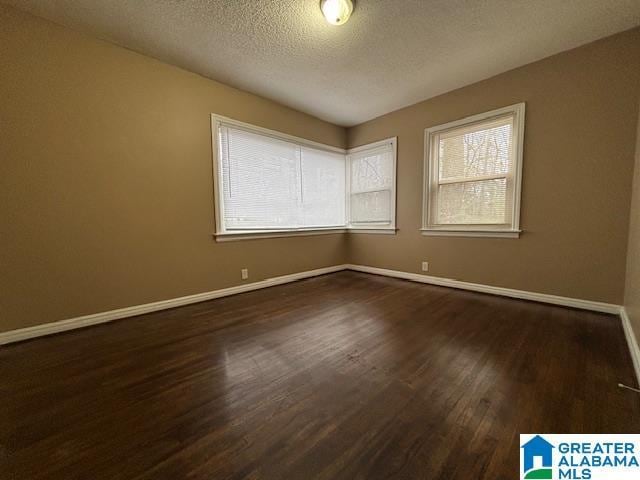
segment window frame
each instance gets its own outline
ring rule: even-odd
[[[397,180],[397,137],[392,137],[353,148],[346,150],[346,179],[347,209],[346,213],[347,227],[350,233],[368,233],[395,234],[397,230],[396,226]],[[353,154],[363,152],[369,150],[374,150],[389,144],[391,144],[392,158],[392,177],[390,197],[390,206],[391,218],[390,222],[359,222],[355,225],[351,220],[351,164]]]
[[[211,120],[213,194],[214,220],[214,231],[213,235],[217,242],[253,239],[260,238],[275,238],[293,236],[302,236],[345,233],[395,233],[396,199],[396,137],[349,149],[345,149],[328,145],[266,128],[257,126],[217,114],[211,113]],[[279,140],[293,143],[301,147],[307,147],[345,155],[345,221],[343,225],[323,227],[270,228],[260,229],[227,229],[224,222],[224,196],[222,168],[219,149],[219,129],[221,125],[229,126],[256,134],[273,138]],[[352,228],[350,220],[350,163],[349,156],[350,152],[356,152],[383,145],[388,142],[393,142],[393,165],[392,222],[391,226],[367,225],[357,228]]]
[[[516,104],[474,115],[450,122],[424,129],[423,191],[422,208],[422,223],[421,234],[429,236],[454,236],[519,238],[520,232],[520,216],[525,115],[525,102]],[[463,127],[486,122],[504,117],[509,115],[513,116],[513,143],[514,152],[513,167],[510,173],[503,176],[507,178],[507,189],[513,189],[511,202],[507,207],[510,219],[510,223],[500,224],[438,224],[434,222],[432,204],[437,194],[435,190],[440,185],[439,178],[439,159],[434,149],[438,146],[436,140],[440,134]]]
[[[305,235],[335,233],[342,233],[346,228],[346,224],[337,226],[319,227],[274,228],[256,229],[227,229],[224,222],[224,193],[222,181],[222,163],[220,159],[219,144],[219,127],[224,125],[243,130],[256,134],[296,144],[301,147],[307,147],[345,155],[345,149],[328,145],[262,127],[257,126],[216,114],[211,114],[213,170],[215,233],[216,241],[222,241],[237,240],[251,238],[269,238],[296,235]]]

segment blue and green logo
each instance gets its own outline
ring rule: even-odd
[[[537,435],[521,446],[523,450],[522,469],[522,479],[528,480],[533,479],[537,479],[552,480],[553,476],[553,452],[554,446],[539,435]]]

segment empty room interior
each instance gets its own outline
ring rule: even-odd
[[[0,0],[0,479],[288,479],[559,479],[540,455],[531,471],[521,434],[640,434],[640,4],[637,0],[397,0],[112,0]]]

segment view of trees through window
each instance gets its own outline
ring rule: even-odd
[[[499,120],[495,120],[470,127],[465,127],[440,135],[438,149],[439,167],[437,201],[437,224],[501,224],[506,222],[508,177],[512,166],[512,150],[513,124],[511,116]]]

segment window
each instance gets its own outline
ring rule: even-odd
[[[353,227],[386,230],[395,225],[395,139],[356,149],[348,158],[346,151],[213,115],[212,120],[214,159],[214,174],[216,238],[225,240],[255,236],[273,236],[345,231]],[[351,194],[352,184],[356,191]]]
[[[349,224],[352,229],[360,229],[395,230],[395,202],[396,142],[393,138],[353,149],[348,152],[349,200]]]
[[[519,237],[519,211],[525,105],[521,103],[425,130],[425,166],[423,220],[423,235],[448,235]]]

